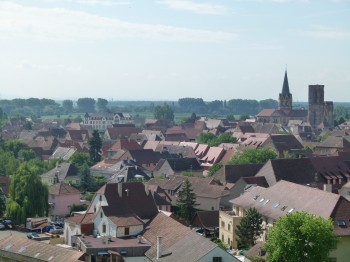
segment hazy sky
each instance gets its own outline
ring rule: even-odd
[[[33,97],[59,99],[75,99],[81,97],[103,98],[118,100],[176,100],[183,97],[201,97],[207,101],[219,99],[248,98],[260,100],[270,98],[277,99],[282,87],[284,72],[287,63],[290,88],[294,101],[307,101],[309,84],[325,84],[325,100],[350,102],[350,0],[211,0],[29,0],[7,1],[0,0],[0,99],[25,98]]]

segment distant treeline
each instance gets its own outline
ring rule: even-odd
[[[102,98],[92,98],[84,97],[74,101],[69,99],[61,101],[57,101],[45,98],[41,99],[37,98],[4,100],[0,100],[0,117],[20,115],[21,116],[33,116],[37,117],[51,115],[59,115],[76,113],[111,112],[154,112],[154,108],[160,105],[168,105],[176,113],[187,113],[219,115],[255,115],[263,109],[275,109],[278,105],[278,101],[271,99],[259,100],[245,99],[238,99],[205,101],[201,98],[181,98],[177,101],[115,101]],[[350,103],[335,103],[335,112],[337,115],[341,114],[344,118],[349,115]],[[296,108],[303,108],[307,109],[307,102],[298,102],[293,105]]]

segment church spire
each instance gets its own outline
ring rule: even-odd
[[[287,69],[286,68],[283,84],[282,91],[279,95],[279,102],[278,109],[286,112],[290,112],[292,109],[292,94],[290,93],[288,79],[287,73]]]
[[[281,95],[282,93],[282,96],[287,96],[285,95],[289,96],[291,95],[289,90],[289,86],[287,74],[287,70],[285,70],[285,74],[283,84],[282,91]]]

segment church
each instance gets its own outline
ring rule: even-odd
[[[285,71],[284,79],[282,88],[282,92],[279,94],[278,105],[278,109],[264,109],[256,116],[257,122],[270,123],[277,123],[282,125],[287,126],[290,120],[297,120],[301,121],[305,123],[308,122],[311,126],[311,127],[320,129],[333,127],[334,123],[333,118],[333,102],[329,101],[324,101],[324,85],[309,85],[308,104],[308,109],[293,109],[293,104],[292,95],[290,92],[288,80],[287,71]]]

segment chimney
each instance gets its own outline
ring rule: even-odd
[[[329,192],[333,193],[332,192],[332,184],[324,184],[324,191]]]
[[[118,185],[118,193],[119,197],[122,197],[122,182],[119,182]]]
[[[162,237],[157,236],[157,259],[160,259],[162,256],[162,249],[161,251],[162,243]]]

